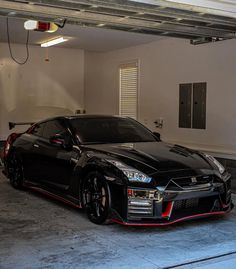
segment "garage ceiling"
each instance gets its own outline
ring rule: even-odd
[[[53,39],[59,36],[69,37],[69,41],[57,45],[57,47],[67,48],[84,49],[90,51],[103,52],[135,46],[142,44],[148,43],[161,39],[157,36],[125,32],[99,28],[78,26],[79,25],[66,24],[64,28],[62,29],[59,28],[57,32],[49,34],[44,32],[30,31],[29,44],[34,45],[38,45],[49,39]],[[25,19],[10,17],[9,20],[9,31],[11,43],[25,44],[26,40],[26,32],[24,26]],[[6,17],[0,17],[0,42],[4,42],[7,43]]]
[[[41,20],[52,21],[61,24],[66,18],[67,24],[74,25],[78,25],[82,27],[91,27],[125,31],[129,33],[137,33],[184,38],[191,40],[192,44],[197,44],[234,38],[236,30],[236,14],[231,11],[218,8],[227,4],[235,7],[235,4],[228,0],[220,0],[216,1],[209,0],[204,3],[215,3],[217,9],[210,8],[206,5],[187,5],[183,2],[195,3],[204,1],[157,0],[141,0],[134,1],[110,0],[106,1],[98,0],[31,0],[29,1],[0,1],[0,16],[10,16],[14,18],[31,18]]]

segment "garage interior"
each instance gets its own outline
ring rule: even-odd
[[[138,75],[138,88],[136,119],[153,131],[159,132],[163,141],[178,144],[209,153],[218,158],[232,175],[232,192],[236,193],[235,92],[236,78],[235,74],[236,60],[235,50],[236,14],[236,4],[229,0],[190,1],[180,0],[101,1],[93,0],[46,1],[37,0],[33,1],[0,1],[0,132],[1,148],[10,133],[9,122],[33,122],[56,115],[68,115],[77,113],[121,115],[120,104],[120,67],[135,63]],[[235,226],[236,216],[235,209],[227,216],[187,222],[161,228],[133,227],[125,227],[114,224],[98,226],[89,222],[81,209],[77,210],[27,190],[20,192],[11,188],[7,179],[1,173],[0,178],[0,268],[185,268],[236,268],[236,235]],[[181,118],[181,87],[187,87],[190,92],[194,92],[195,85],[205,85],[205,100],[203,108],[194,112],[195,99],[189,101],[193,104],[183,109]],[[35,31],[26,31],[23,24],[27,20],[53,22],[58,25],[58,30],[54,33]],[[41,43],[63,36],[67,41],[56,46],[45,48],[40,47]],[[13,131],[20,132],[25,130],[26,126],[17,126]],[[234,204],[236,201],[236,194],[233,195]],[[3,165],[0,161],[1,170]]]

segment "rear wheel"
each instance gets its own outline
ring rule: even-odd
[[[97,224],[108,223],[109,221],[110,210],[111,204],[111,198],[109,186],[104,177],[102,174],[95,172],[90,172],[86,177],[83,184],[82,191],[83,205],[86,210],[88,217],[92,222]]]
[[[14,188],[18,189],[22,189],[23,187],[23,177],[24,179],[23,172],[23,168],[22,163],[16,155],[17,154],[12,154],[12,156],[8,159],[10,159],[9,166],[9,173],[10,183]]]

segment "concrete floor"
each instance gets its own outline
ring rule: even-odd
[[[212,268],[216,269],[221,268],[236,269],[236,210],[224,217],[217,217],[182,223],[172,226],[159,228],[155,227],[145,228],[124,227],[116,224],[98,226],[89,222],[82,210],[76,210],[57,202],[50,200],[43,196],[29,191],[21,191],[13,190],[4,176],[0,174],[0,269],[47,268],[65,269],[76,268],[82,269],[93,268],[103,269],[108,268],[131,269],[149,269],[170,268],[187,269],[191,268],[204,269]],[[236,194],[233,199],[236,203]]]

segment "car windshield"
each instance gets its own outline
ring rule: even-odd
[[[82,144],[93,144],[116,143],[121,143],[144,142],[153,142],[157,140],[151,132],[139,123],[134,120],[128,118],[108,117],[96,118],[79,118],[71,119],[71,123],[73,128]]]

